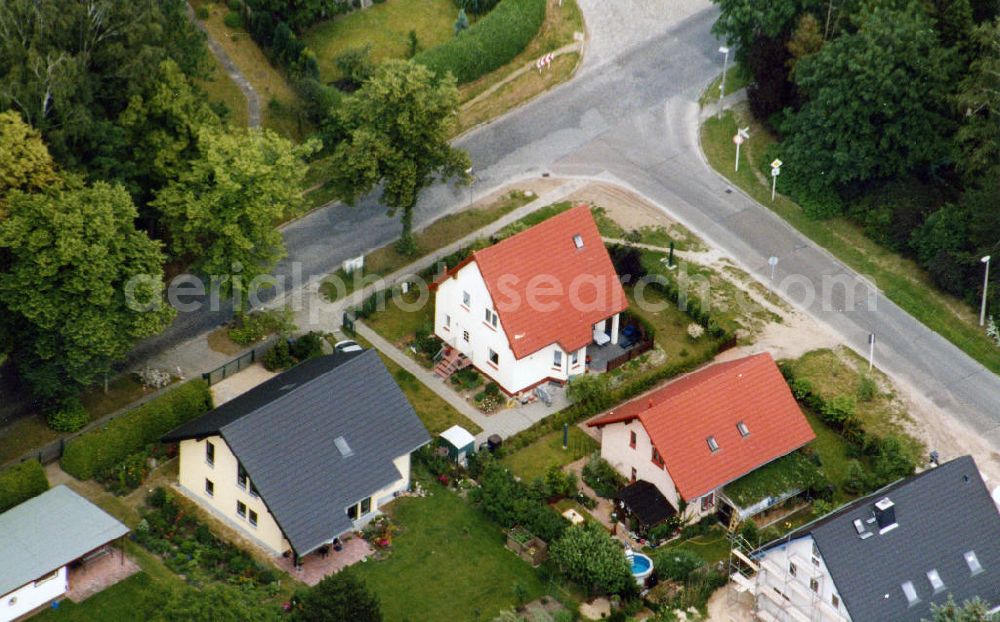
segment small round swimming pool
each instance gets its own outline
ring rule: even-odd
[[[653,565],[652,559],[641,553],[632,552],[629,556],[631,571],[638,585],[643,586],[647,577],[652,573]]]

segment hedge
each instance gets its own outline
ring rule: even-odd
[[[459,84],[470,82],[512,61],[535,37],[545,19],[546,0],[503,0],[494,9],[475,24],[444,43],[417,54],[413,60],[428,67],[439,76],[451,71]]]
[[[114,465],[148,444],[157,442],[162,435],[179,425],[212,410],[212,400],[207,383],[199,379],[184,384],[113,420],[103,427],[84,433],[67,444],[61,462],[63,470],[81,480],[90,479],[100,472]]]
[[[42,466],[37,460],[28,460],[17,465],[0,471],[0,513],[1,513],[48,490],[49,484]]]

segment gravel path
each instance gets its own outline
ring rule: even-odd
[[[227,74],[234,82],[246,98],[248,110],[248,127],[259,127],[261,123],[261,114],[259,98],[257,93],[251,84],[239,70],[225,51],[210,35],[201,20],[197,19],[194,10],[187,2],[185,6],[189,18],[198,29],[205,34],[207,45],[225,69]]]

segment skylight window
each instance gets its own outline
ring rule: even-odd
[[[583,248],[584,244],[583,237],[579,234],[575,234],[573,237],[574,246],[578,249]]]
[[[927,572],[927,577],[933,589],[935,594],[939,593],[943,590],[945,586],[936,569],[932,569]]]
[[[964,558],[973,576],[974,576],[984,571],[976,555],[975,551],[969,551],[964,554]]]
[[[747,425],[743,421],[739,421],[737,425],[738,430],[742,437],[747,437],[750,432]]]
[[[719,446],[714,436],[709,436],[706,440],[709,448],[713,453],[719,450]]]
[[[912,581],[907,581],[902,584],[902,589],[907,599],[908,605],[912,607],[913,605],[917,604],[920,600],[916,592],[914,585]]]
[[[350,447],[346,440],[343,436],[338,436],[334,441],[337,448],[341,454],[345,458],[351,456],[354,452]]]

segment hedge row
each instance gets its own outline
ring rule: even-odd
[[[512,61],[535,37],[545,19],[546,0],[503,0],[489,13],[471,27],[444,43],[417,54],[413,60],[428,67],[439,76],[451,71],[459,84],[470,82]]]
[[[156,442],[164,434],[180,424],[204,414],[212,408],[212,400],[207,383],[199,379],[187,383],[111,421],[105,426],[83,434],[68,443],[61,461],[63,470],[79,479],[91,479],[98,473],[114,465],[148,444]]]
[[[48,490],[49,484],[41,464],[36,460],[29,460],[14,466],[0,471],[0,513],[4,512],[11,508]]]

